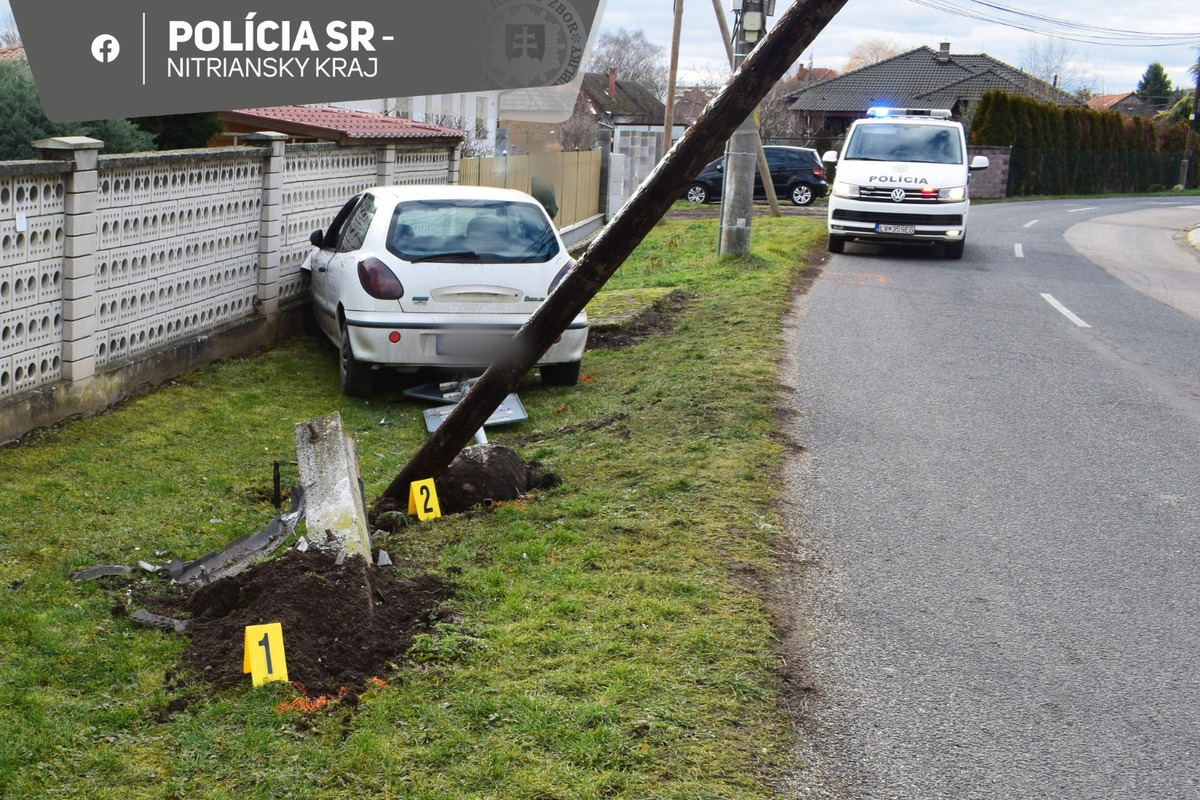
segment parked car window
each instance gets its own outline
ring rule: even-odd
[[[356,195],[343,206],[331,223],[329,228],[324,232],[321,249],[326,250],[337,250],[340,244],[342,232],[351,213],[361,197]]]
[[[387,249],[395,255],[408,261],[459,261],[479,259],[498,264],[546,262],[559,253],[557,238],[543,209],[532,203],[463,199],[416,201],[397,204],[388,230]]]
[[[372,195],[366,194],[361,199],[346,222],[342,231],[340,244],[337,248],[339,252],[350,252],[361,248],[375,213],[375,203]]]

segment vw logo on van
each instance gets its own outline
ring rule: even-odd
[[[891,199],[895,202],[899,203],[904,201],[906,194],[904,189],[897,188],[892,191],[891,195]]]

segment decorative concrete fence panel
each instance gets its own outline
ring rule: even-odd
[[[13,395],[61,378],[62,366],[63,299],[65,226],[66,165],[31,161],[10,163],[8,173],[0,177],[0,402]]]
[[[96,304],[94,345],[95,367],[99,369],[171,343],[186,340],[254,314],[257,291],[264,155],[258,150],[223,150],[99,157],[96,198],[95,296]]]

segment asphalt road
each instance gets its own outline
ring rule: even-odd
[[[1200,202],[1105,200],[1088,202],[1049,201],[975,206],[964,260],[948,261],[927,250],[848,245],[793,311],[787,334],[787,373],[795,395],[790,435],[801,446],[788,468],[789,523],[799,559],[798,631],[817,699],[803,724],[801,755],[808,763],[792,790],[800,798],[1200,798],[1200,302],[1200,255],[1174,234],[1200,221]]]

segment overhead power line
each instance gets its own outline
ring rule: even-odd
[[[1176,46],[1200,42],[1200,32],[1156,32],[1104,27],[1064,19],[1008,6],[988,0],[964,0],[969,6],[947,0],[910,0],[915,4],[969,18],[998,24],[1034,33],[1095,45],[1136,47],[1157,46]]]

